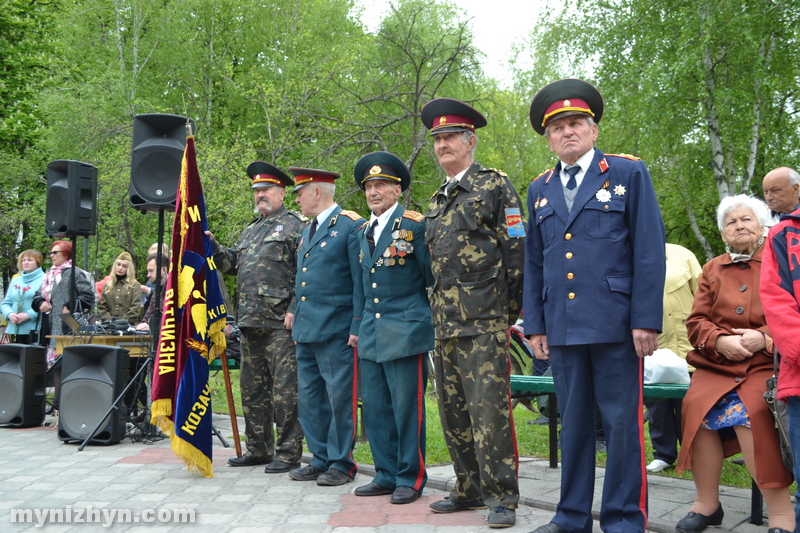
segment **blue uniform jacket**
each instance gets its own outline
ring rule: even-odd
[[[363,291],[366,298],[359,336],[359,357],[379,363],[426,352],[434,348],[434,331],[426,287],[433,285],[429,250],[425,240],[425,222],[421,214],[409,211],[398,205],[392,217],[382,231],[375,247],[374,253],[370,254],[366,233],[367,226],[360,234]]]
[[[606,155],[597,150],[580,186],[570,213],[567,209],[559,176],[561,163],[532,182],[529,187],[527,201],[530,214],[525,253],[524,334],[546,334],[549,345],[570,345],[623,342],[631,338],[631,329],[642,328],[661,330],[663,290],[665,275],[665,232],[653,185],[644,162],[629,156]]]
[[[355,212],[342,210],[341,206],[336,206],[329,218],[320,224],[313,238],[309,240],[309,226],[303,229],[301,244],[298,249],[293,338],[296,342],[321,342],[348,335],[358,335],[364,304],[363,288],[359,261],[361,228],[366,221]]]

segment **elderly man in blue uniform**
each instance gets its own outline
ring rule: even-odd
[[[439,98],[427,103],[420,114],[423,124],[432,131],[436,156],[447,177],[432,198],[426,218],[426,241],[429,245],[434,283],[430,298],[436,338],[434,364],[441,422],[457,479],[448,499],[435,502],[429,505],[434,512],[445,513],[490,507],[487,522],[492,528],[511,527],[515,522],[515,511],[519,498],[516,445],[510,405],[510,355],[506,330],[514,324],[521,311],[524,243],[525,238],[521,200],[508,177],[501,171],[483,167],[472,159],[477,142],[475,130],[486,125],[486,120],[478,111],[458,100]]]
[[[376,470],[374,481],[355,490],[356,496],[376,496],[392,493],[391,504],[406,504],[417,500],[427,480],[425,466],[426,430],[424,397],[428,374],[427,353],[434,346],[434,333],[426,287],[432,285],[429,248],[425,243],[425,223],[421,214],[404,209],[397,200],[410,183],[410,176],[404,162],[389,152],[375,152],[361,157],[354,170],[355,182],[365,191],[367,203],[372,211],[367,229],[362,233],[360,258],[365,299],[364,313],[359,332],[359,359],[361,378],[362,411]]]
[[[344,210],[334,202],[335,181],[340,174],[327,171],[290,167],[296,183],[296,201],[310,222],[302,233],[297,257],[296,302],[293,329],[298,369],[298,411],[309,450],[313,455],[310,465],[289,471],[290,478],[299,481],[316,481],[317,485],[330,486],[342,485],[353,480],[358,469],[351,455],[355,441],[357,396],[355,391],[356,351],[364,301],[359,258],[361,229],[367,222],[356,213]]]
[[[535,533],[591,532],[593,490],[595,477],[594,406],[596,400],[607,441],[608,455],[600,515],[600,528],[607,533],[644,532],[647,526],[647,498],[642,410],[643,400],[643,357],[653,354],[662,322],[662,303],[665,274],[665,231],[651,180],[645,164],[636,157],[605,154],[594,148],[603,109],[603,98],[594,86],[582,80],[568,79],[555,82],[538,91],[529,110],[533,129],[548,140],[550,148],[559,158],[557,165],[530,183],[528,194],[529,223],[525,257],[524,330],[537,359],[550,359],[562,422],[561,443],[563,460],[560,501],[554,518]]]

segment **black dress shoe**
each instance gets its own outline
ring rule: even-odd
[[[566,530],[557,524],[551,522],[539,527],[530,533],[567,533]]]
[[[796,533],[796,530],[789,531],[781,528],[776,527],[774,528],[770,528],[768,529],[768,533]]]
[[[356,488],[355,492],[354,492],[356,496],[376,496],[392,494],[394,491],[394,489],[387,488],[374,482],[370,482],[369,484]]]
[[[339,486],[353,481],[353,478],[342,472],[332,468],[327,471],[319,475],[316,479],[317,485],[324,486]]]
[[[689,512],[684,518],[680,520],[676,526],[677,533],[694,533],[703,531],[707,527],[712,525],[717,526],[722,523],[724,512],[720,503],[717,510],[710,515],[704,515],[694,512]]]
[[[294,480],[301,481],[313,481],[317,479],[323,472],[315,467],[308,465],[301,468],[297,468],[289,472],[289,477]]]
[[[298,463],[287,463],[283,461],[278,460],[274,460],[267,464],[264,469],[265,473],[281,473],[288,472],[293,469],[297,468],[301,465]]]
[[[418,491],[408,486],[398,486],[394,491],[392,497],[390,501],[393,504],[406,504],[411,503],[415,501],[419,498],[420,494]]]
[[[268,463],[270,461],[267,459],[257,458],[246,454],[241,457],[232,457],[228,459],[228,465],[235,467],[252,466],[264,464]]]
[[[470,510],[485,509],[486,505],[482,499],[478,500],[463,502],[452,501],[448,499],[445,499],[434,502],[429,506],[434,512],[441,513],[449,513]]]

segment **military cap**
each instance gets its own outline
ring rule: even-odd
[[[355,167],[354,172],[354,177],[357,185],[365,190],[366,181],[378,179],[387,180],[400,185],[402,192],[406,190],[410,183],[410,175],[406,166],[398,157],[393,154],[388,152],[378,151],[366,155],[360,158]]]
[[[604,102],[601,95],[597,88],[585,81],[577,79],[563,79],[551,83],[540,90],[533,99],[530,109],[530,121],[535,131],[541,135],[544,135],[546,125],[553,120],[572,115],[584,115],[592,117],[595,123],[599,123],[603,113]]]
[[[431,135],[448,132],[471,131],[486,126],[487,122],[482,114],[470,106],[458,100],[447,98],[438,98],[426,103],[421,112],[421,118],[424,125],[431,131]]]
[[[250,164],[247,168],[247,175],[252,179],[252,184],[251,188],[260,188],[272,186],[278,186],[283,188],[294,185],[294,181],[278,168],[268,163],[261,161],[257,161]]]
[[[321,170],[296,167],[289,167],[289,170],[295,178],[295,183],[296,185],[293,190],[296,191],[305,185],[312,183],[334,183],[334,181],[340,177],[340,174],[335,172]]]

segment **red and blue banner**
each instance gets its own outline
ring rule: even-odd
[[[152,392],[152,422],[170,437],[172,449],[186,464],[189,470],[207,477],[213,477],[212,454],[211,394],[209,384],[209,363],[226,348],[224,332],[227,316],[214,262],[210,238],[205,233],[208,229],[202,188],[197,167],[194,137],[190,135],[187,140],[177,194],[173,227],[170,268],[165,290],[162,320],[155,362]]]

